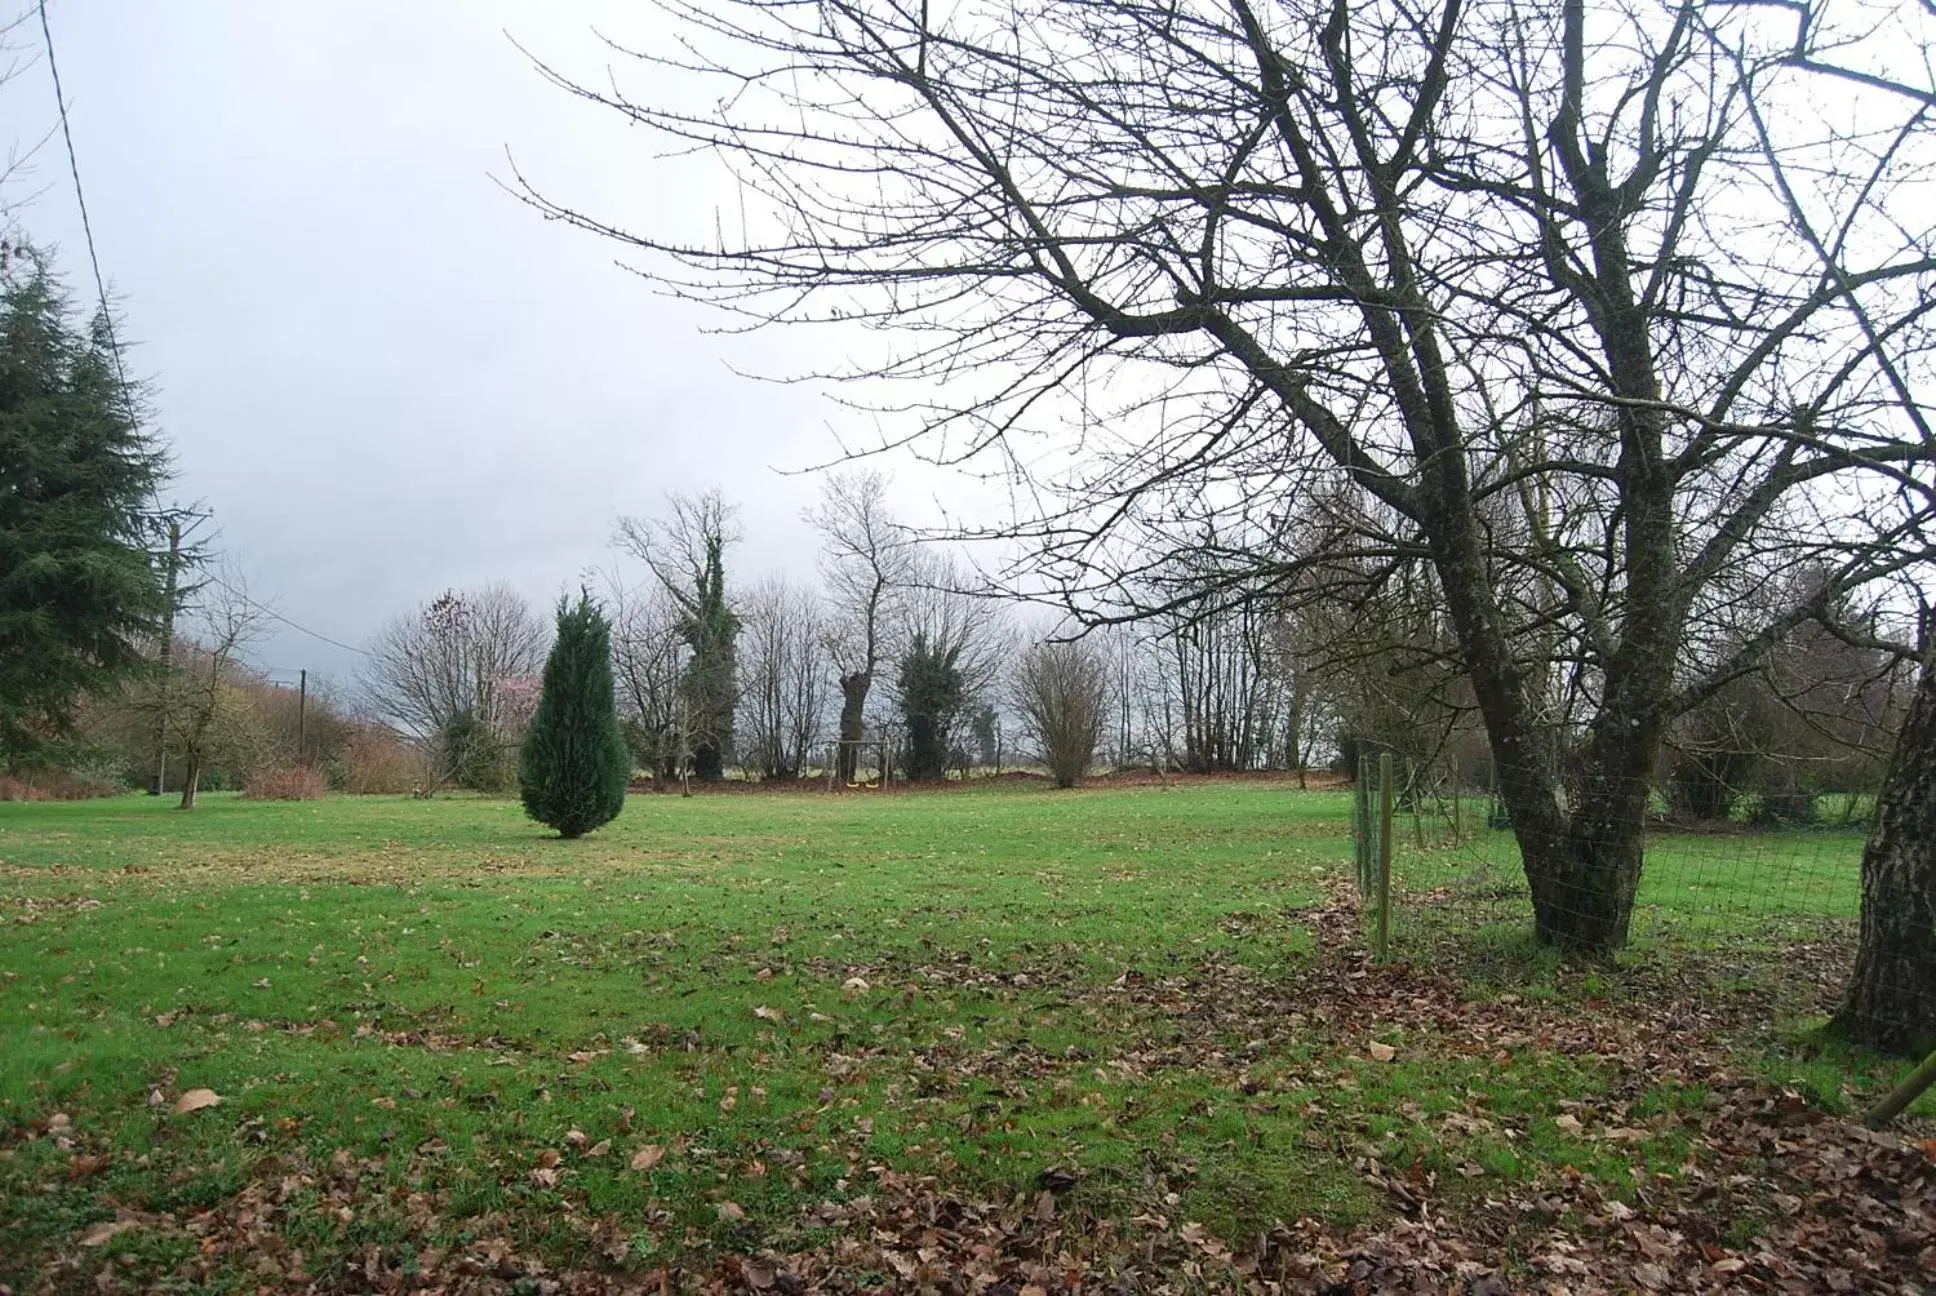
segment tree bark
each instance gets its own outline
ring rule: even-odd
[[[836,757],[836,780],[839,785],[851,784],[856,780],[860,745],[863,735],[865,702],[871,687],[871,671],[862,670],[840,676],[842,695]]]
[[[1601,956],[1619,949],[1628,942],[1631,915],[1642,869],[1644,832],[1640,812],[1616,812],[1577,815],[1556,846],[1545,855],[1524,857],[1535,911],[1536,934],[1542,944],[1581,954]]]
[[[946,778],[949,755],[944,727],[938,719],[931,715],[917,715],[908,717],[907,762],[907,775],[910,782],[935,782]]]
[[[191,810],[196,808],[201,761],[199,757],[191,755],[188,760],[182,783],[182,793],[178,808],[182,810]]]
[[[1863,892],[1858,953],[1845,998],[1831,1026],[1835,1031],[1864,1046],[1907,1056],[1921,1055],[1936,1044],[1936,658],[1926,658],[1883,788],[1862,862]]]

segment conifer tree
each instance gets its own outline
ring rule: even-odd
[[[631,756],[622,736],[615,706],[609,625],[597,605],[583,592],[575,605],[559,601],[556,637],[544,669],[542,695],[519,756],[519,780],[523,803],[529,816],[557,830],[563,838],[575,838],[615,818],[621,812],[631,773]]]
[[[80,328],[60,284],[36,252],[13,250],[12,273],[0,282],[0,766],[30,761],[70,731],[74,707],[83,693],[107,688],[143,668],[142,642],[160,626],[168,601],[151,545],[153,491],[166,479],[165,457],[139,427],[137,401],[119,380],[105,318]]]

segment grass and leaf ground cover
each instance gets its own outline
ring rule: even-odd
[[[146,799],[0,806],[0,1284],[40,1290],[961,1290],[1408,1289],[1815,1290],[1830,1271],[1873,1291],[1928,1279],[1928,1157],[1911,1138],[1866,1136],[1845,1118],[1898,1070],[1811,1039],[1846,954],[1846,894],[1822,902],[1811,943],[1743,921],[1696,959],[1650,937],[1621,968],[1568,969],[1523,948],[1508,914],[1386,967],[1369,964],[1349,892],[1348,795],[1227,782],[1059,794],[1011,787],[897,795],[635,796],[619,821],[577,843],[549,839],[506,801],[355,799],[267,804],[212,797],[191,816]],[[1691,874],[1669,842],[1643,896],[1644,927],[1686,904]],[[1470,861],[1418,852],[1410,877],[1468,877]],[[1427,932],[1448,885],[1419,888],[1408,931]],[[1853,855],[1820,863],[1828,893],[1851,878]],[[1450,953],[1492,950],[1481,978]]]

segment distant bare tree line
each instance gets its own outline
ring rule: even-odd
[[[718,493],[669,499],[661,516],[620,520],[617,545],[646,568],[636,579],[615,571],[605,581],[621,716],[638,769],[662,787],[726,774],[778,782],[829,776],[842,784],[888,764],[900,778],[1036,767],[1069,786],[1099,768],[1206,773],[1353,767],[1361,752],[1391,750],[1423,784],[1493,788],[1498,773],[1440,589],[1428,569],[1347,556],[1310,560],[1298,581],[1240,584],[1194,557],[1151,564],[1146,599],[1174,605],[1146,619],[1091,628],[1027,616],[991,594],[950,550],[918,539],[892,517],[879,473],[832,474],[808,517],[823,538],[817,584],[768,575],[743,581],[732,560],[738,533],[733,509]],[[1873,789],[1909,684],[1894,655],[1807,624],[1792,627],[1759,661],[1675,722],[1649,780],[1671,813],[1687,818],[1806,818],[1820,792]],[[517,743],[519,681],[534,676],[547,642],[541,621],[504,586],[444,595],[393,621],[373,646],[365,701],[434,756],[435,780],[490,787]],[[1734,630],[1721,619],[1699,651],[1718,663],[1770,606],[1814,596],[1781,583],[1808,578],[1771,565],[1763,582],[1746,581]],[[1557,655],[1542,664],[1557,726],[1580,722],[1589,679]],[[1848,602],[1837,623],[1861,627],[1877,616]],[[1328,540],[1313,526],[1301,542],[1322,547]],[[1215,598],[1179,599],[1195,583]]]

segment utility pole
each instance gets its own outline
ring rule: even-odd
[[[307,668],[301,668],[299,674],[298,746],[298,766],[307,765],[306,726]]]
[[[172,515],[169,520],[170,548],[165,580],[166,608],[159,654],[160,668],[156,734],[156,769],[149,795],[158,796],[164,793],[167,759],[168,691],[172,666],[175,615],[178,596],[178,575],[182,534],[180,518]]]

